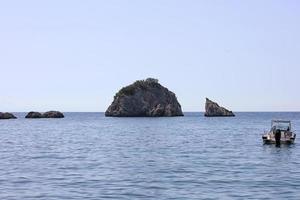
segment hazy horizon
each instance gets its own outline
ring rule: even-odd
[[[241,113],[300,113],[300,111],[232,111],[236,114]],[[60,111],[64,113],[64,114],[67,113],[103,113],[104,115],[105,111]],[[206,112],[204,111],[183,111],[184,114],[191,113],[195,114],[196,113],[204,114]],[[16,113],[22,113],[26,114],[32,110],[28,111],[11,111],[9,112]],[[45,110],[41,111],[36,111],[42,113],[51,110]],[[142,117],[131,117],[134,118],[144,118]],[[175,116],[178,117],[183,117],[181,116]],[[116,118],[120,118],[122,117],[118,117]],[[161,117],[156,117],[159,118]],[[146,116],[145,118],[147,118]],[[164,116],[163,118],[165,118]],[[209,116],[208,118],[210,118]]]
[[[0,112],[18,112],[59,110],[65,112],[71,111],[82,112],[104,112],[111,103],[116,92],[121,88],[138,80],[150,77],[157,78],[161,84],[175,93],[184,112],[204,112],[205,96],[234,112],[247,111],[300,111],[299,77],[300,49],[300,2],[295,0],[281,1],[198,1],[194,0],[182,1],[115,1],[33,1],[19,1],[2,1],[0,9],[0,59],[1,75]]]

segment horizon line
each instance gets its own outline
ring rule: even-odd
[[[277,113],[287,113],[287,112],[291,113],[295,113],[300,112],[300,111],[233,111],[233,113],[255,113],[259,112],[270,113],[276,112]],[[105,113],[105,111],[61,111],[59,112],[68,113]],[[27,113],[32,111],[32,110],[30,111],[3,111],[3,112],[20,113]],[[183,111],[183,113],[203,113],[206,111]],[[47,112],[45,111],[34,111],[37,112]]]

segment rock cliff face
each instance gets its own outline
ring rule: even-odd
[[[0,112],[0,119],[16,119],[16,117],[11,113],[6,113],[8,112],[4,113]]]
[[[24,117],[27,118],[64,118],[64,117],[63,113],[62,113],[58,111],[50,111],[43,113],[44,114],[37,112],[30,112]]]
[[[233,117],[235,116],[233,112],[226,109],[220,106],[216,103],[212,101],[207,98],[206,99],[205,110],[205,114],[203,114],[207,117]]]
[[[176,95],[170,91],[166,88],[159,84],[157,79],[149,78],[145,80],[138,81],[128,86],[123,88],[116,94],[112,103],[108,108],[105,114],[106,116],[119,117],[148,117],[179,116],[183,116],[181,106],[177,100]]]

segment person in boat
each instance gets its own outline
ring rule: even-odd
[[[290,127],[288,127],[284,134],[286,138],[287,137],[291,137],[292,135],[291,130],[290,132]]]

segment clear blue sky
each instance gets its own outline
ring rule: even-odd
[[[64,111],[105,111],[119,88],[136,80],[151,77],[158,78],[162,84],[176,93],[184,111],[203,111],[206,96],[235,111],[300,111],[300,1],[282,0],[215,1],[185,0],[178,1],[172,0],[131,0],[82,1],[76,0],[26,1],[4,0],[0,2],[0,65],[1,73],[0,96],[0,111],[44,111],[54,109]]]

